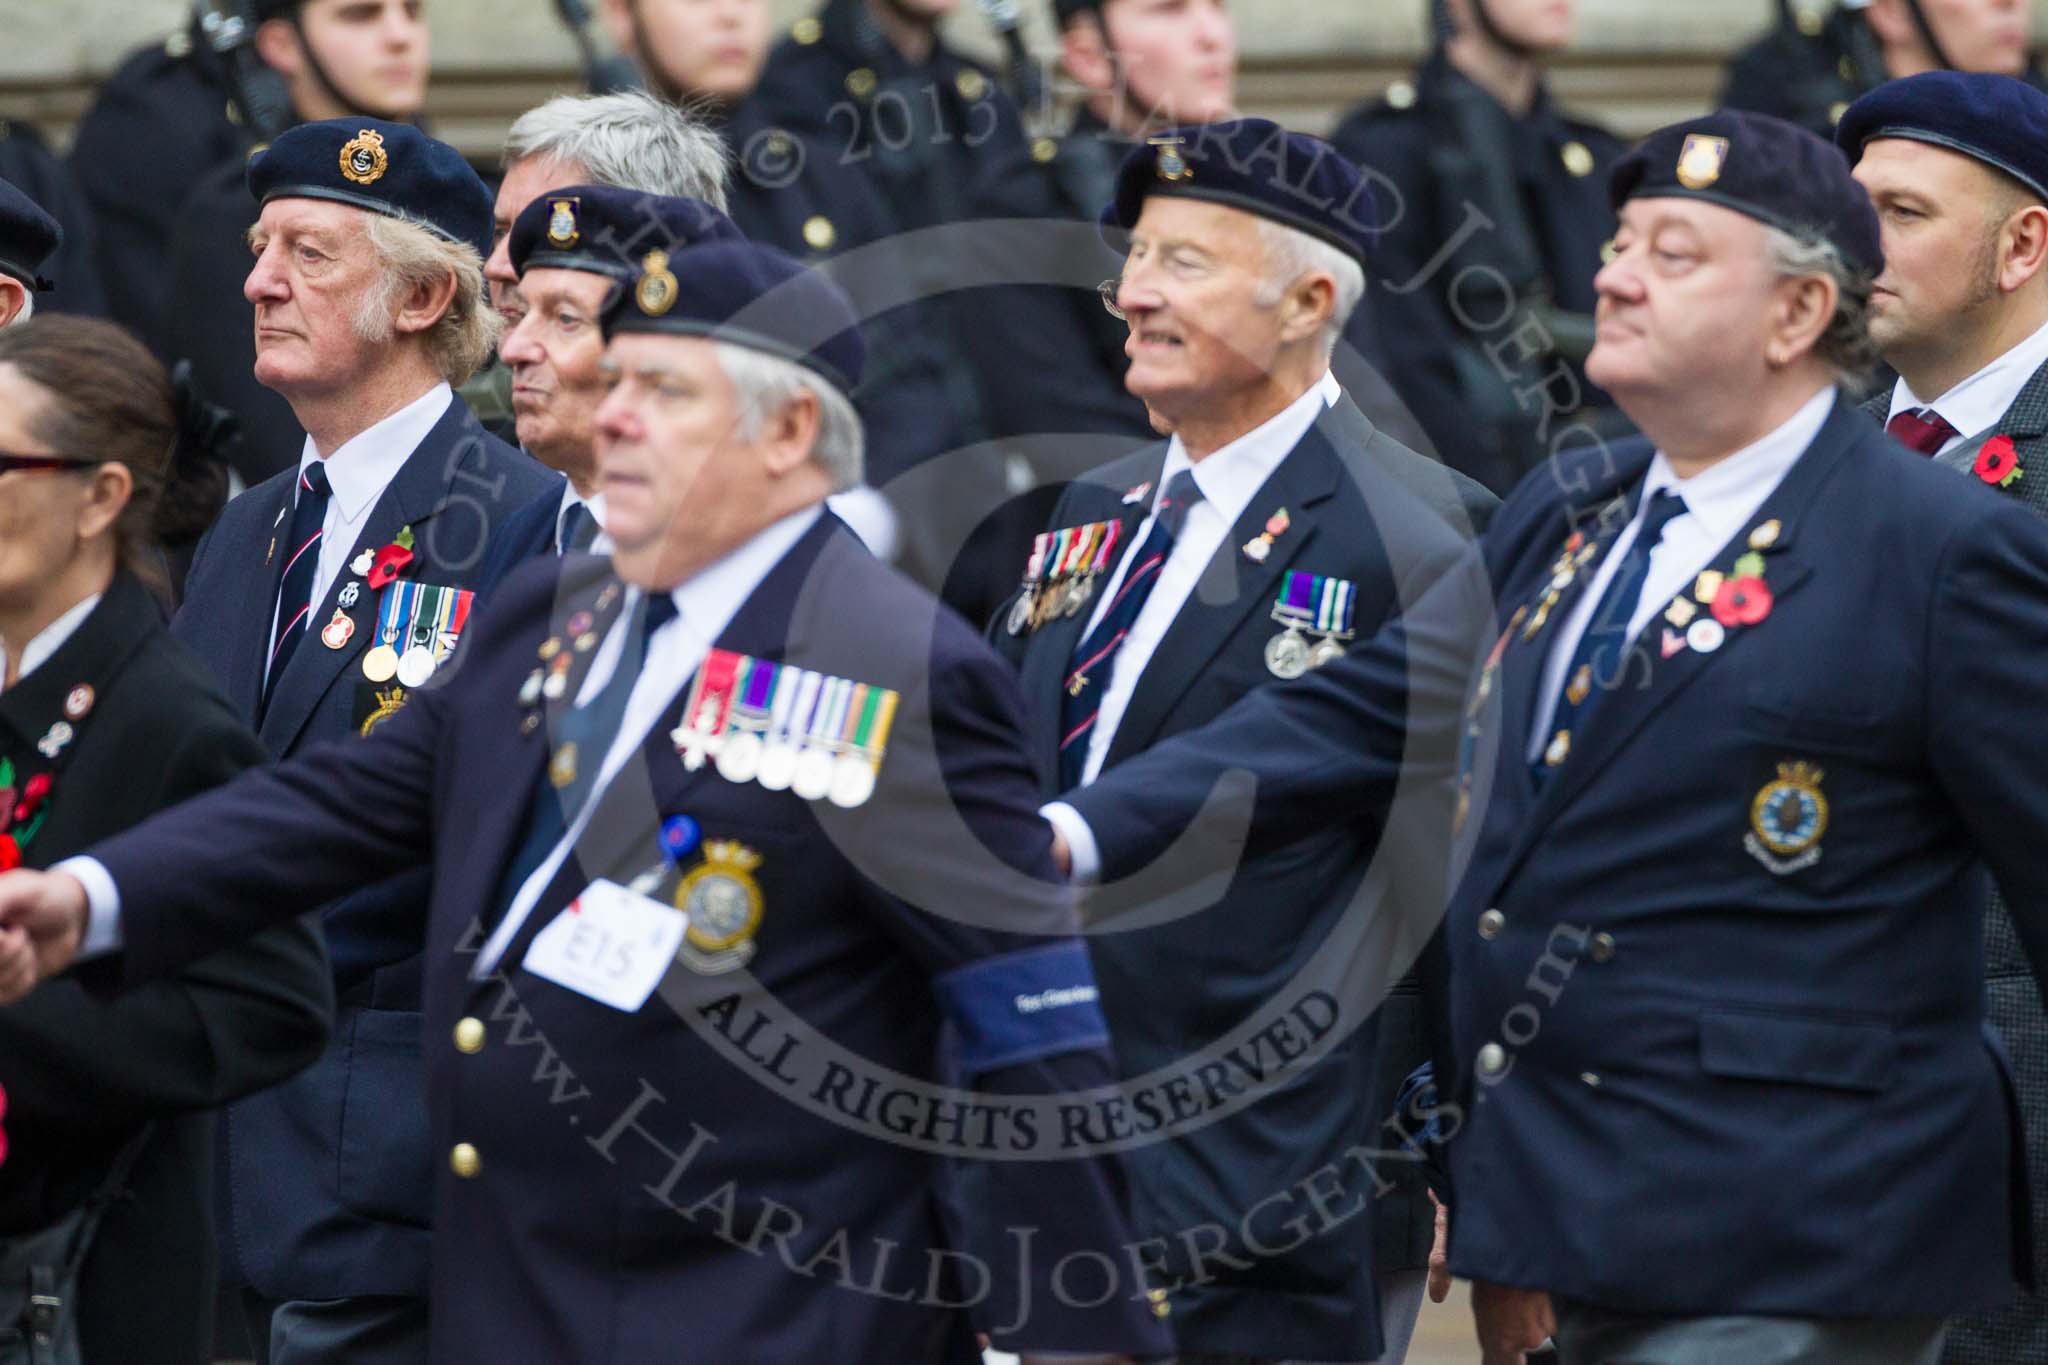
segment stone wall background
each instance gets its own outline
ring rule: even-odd
[[[1562,99],[1628,134],[1708,108],[1726,55],[1772,22],[1773,0],[1580,0],[1576,51],[1553,72]],[[1342,108],[1379,92],[1422,51],[1424,0],[1234,0],[1245,64],[1241,95],[1245,108],[1311,131],[1323,131]],[[437,132],[473,154],[488,156],[509,119],[545,96],[577,86],[577,49],[550,0],[428,0],[436,69],[428,108]],[[88,101],[95,82],[139,44],[160,40],[184,22],[186,0],[0,0],[0,118],[32,119],[61,142]],[[964,0],[950,25],[958,42],[989,55],[996,49],[973,0]],[[1037,46],[1051,44],[1050,3],[1025,0]],[[815,0],[777,0],[778,19],[785,24],[815,7]],[[2037,28],[2048,38],[2048,6],[2035,5]]]

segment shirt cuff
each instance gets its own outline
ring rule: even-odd
[[[1039,815],[1050,823],[1067,844],[1071,860],[1070,883],[1077,886],[1093,886],[1099,881],[1101,866],[1099,848],[1091,829],[1079,812],[1067,803],[1056,801],[1040,807]]]
[[[88,918],[79,951],[80,960],[120,951],[123,946],[120,917],[120,897],[113,878],[103,864],[90,857],[81,856],[65,859],[53,865],[50,871],[71,876],[83,886],[88,900]]]

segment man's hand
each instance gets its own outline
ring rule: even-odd
[[[1052,855],[1063,877],[1071,878],[1073,869],[1072,853],[1067,841],[1056,824],[1052,828]]]
[[[59,873],[18,870],[0,874],[0,1004],[11,1004],[27,994],[36,984],[64,970],[75,959],[87,924],[88,904],[84,887],[73,877]]]
[[[1444,1303],[1451,1289],[1452,1278],[1448,1268],[1448,1236],[1449,1212],[1432,1190],[1428,1192],[1435,1211],[1434,1240],[1427,1262],[1427,1291],[1431,1301],[1438,1304]]]
[[[1471,1300],[1478,1341],[1482,1352],[1482,1365],[1523,1365],[1526,1352],[1539,1348],[1554,1334],[1556,1325],[1549,1297],[1545,1292],[1473,1282]]]

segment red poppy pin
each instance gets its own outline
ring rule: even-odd
[[[1732,577],[1723,581],[1711,604],[1712,616],[1725,628],[1756,625],[1766,619],[1772,610],[1773,598],[1767,585],[1761,577]]]
[[[393,542],[373,552],[365,551],[350,564],[351,571],[364,575],[369,590],[377,591],[387,586],[405,571],[414,560],[414,537],[410,527],[402,527]]]
[[[18,824],[32,820],[48,797],[51,785],[50,773],[44,772],[31,776],[21,789],[19,800],[13,812],[14,821]]]
[[[12,834],[0,834],[0,872],[11,871],[20,866],[22,861],[22,853],[19,843]]]
[[[1986,441],[1979,451],[1973,468],[1975,475],[1988,484],[2007,489],[2023,477],[2024,472],[2018,462],[2014,442],[2008,435],[1997,435]]]

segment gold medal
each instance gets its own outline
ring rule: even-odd
[[[558,789],[565,788],[575,781],[578,770],[578,749],[574,741],[564,743],[555,750],[550,760],[549,775],[551,783]]]
[[[379,684],[391,681],[397,674],[399,662],[397,651],[389,644],[380,644],[372,649],[364,656],[362,671],[368,681]]]

